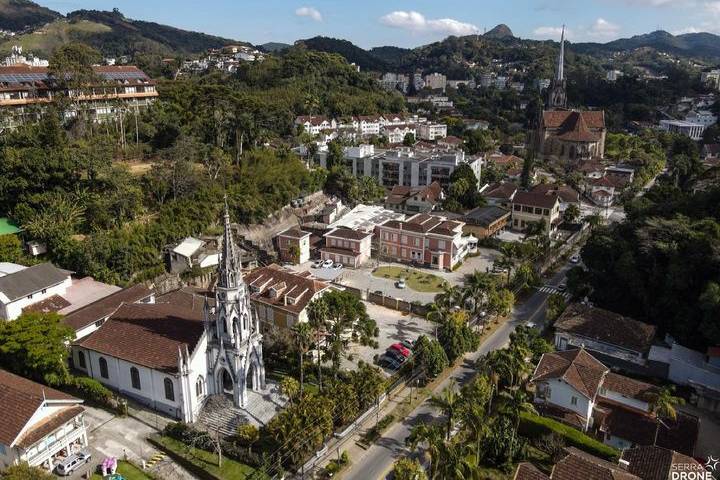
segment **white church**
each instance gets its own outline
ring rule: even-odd
[[[268,422],[281,402],[267,409],[253,404],[267,401],[262,398],[267,392],[262,350],[263,340],[258,319],[251,306],[247,287],[242,276],[239,252],[232,237],[229,214],[226,206],[224,220],[224,237],[214,297],[189,289],[182,289],[157,297],[153,303],[123,303],[93,332],[72,345],[73,366],[119,393],[151,408],[188,423],[197,421],[201,411],[211,397],[231,399],[235,409],[262,411],[267,418],[257,418],[264,415],[250,415],[247,420],[257,424]]]

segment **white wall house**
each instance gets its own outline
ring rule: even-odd
[[[18,269],[14,272],[0,277],[0,320],[13,320],[20,316],[24,308],[40,302],[56,295],[63,296],[72,283],[71,272],[60,269],[49,263],[44,263],[29,267]]]
[[[440,138],[445,138],[447,135],[447,125],[443,124],[435,123],[426,123],[424,124],[419,124],[417,127],[417,135],[420,139],[429,141],[433,141]]]
[[[77,452],[88,445],[87,435],[82,406],[83,401],[65,393],[31,381],[0,369],[0,403],[2,410],[0,417],[0,469],[23,462],[36,466],[52,470],[60,458]]]

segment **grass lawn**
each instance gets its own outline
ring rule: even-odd
[[[441,292],[446,281],[439,276],[430,273],[426,273],[410,268],[391,266],[379,267],[373,271],[373,275],[380,278],[386,278],[396,280],[404,277],[407,287],[416,291],[429,293],[436,292]]]
[[[148,480],[152,478],[147,475],[139,468],[130,463],[126,462],[122,460],[118,460],[118,467],[116,473],[120,474],[127,480]],[[102,480],[103,477],[100,474],[94,473],[91,478],[93,480]]]
[[[222,468],[217,466],[218,459],[216,454],[199,449],[192,449],[180,442],[172,438],[165,436],[152,437],[166,449],[183,458],[200,468],[219,478],[228,479],[236,479],[241,480],[246,478],[255,471],[253,468],[223,456],[222,463]]]

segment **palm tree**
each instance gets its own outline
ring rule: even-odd
[[[431,406],[440,410],[446,417],[446,438],[449,440],[457,411],[460,405],[461,398],[458,394],[456,388],[456,384],[454,380],[452,380],[449,386],[445,388],[439,396],[434,395],[427,401]]]
[[[527,394],[522,390],[516,388],[511,390],[506,390],[500,393],[500,397],[502,400],[499,410],[502,414],[507,415],[514,423],[514,427],[510,441],[510,458],[514,458],[515,441],[517,437],[517,433],[519,426],[521,414],[524,412],[536,413],[533,404],[527,401]]]
[[[296,347],[298,352],[298,356],[300,373],[300,397],[302,397],[304,388],[304,358],[308,351],[312,342],[313,330],[310,324],[306,322],[300,322],[293,326],[293,333]]]
[[[661,424],[663,425],[662,418],[668,418],[674,421],[677,419],[677,411],[676,407],[684,404],[685,400],[674,395],[674,386],[666,386],[648,395],[650,412],[656,416],[656,429],[654,441],[654,445],[656,444]]]
[[[321,391],[322,391],[322,365],[320,341],[327,327],[328,307],[325,301],[321,297],[311,302],[308,306],[308,322],[314,333],[315,347],[317,351],[317,364],[318,384]]]
[[[421,423],[413,427],[406,441],[411,450],[416,450],[419,445],[423,443],[427,444],[426,452],[430,458],[430,465],[429,476],[430,480],[438,478],[439,467],[440,463],[445,461],[444,455],[446,448],[444,440],[443,427],[436,425]]]
[[[475,463],[479,465],[481,453],[481,446],[484,440],[490,431],[488,419],[484,406],[473,402],[468,404],[460,411],[461,421],[467,432],[470,439],[474,444],[474,453]]]

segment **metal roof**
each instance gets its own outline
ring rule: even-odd
[[[0,294],[4,295],[10,302],[58,284],[69,278],[71,272],[57,268],[51,262],[35,265],[0,278]]]

